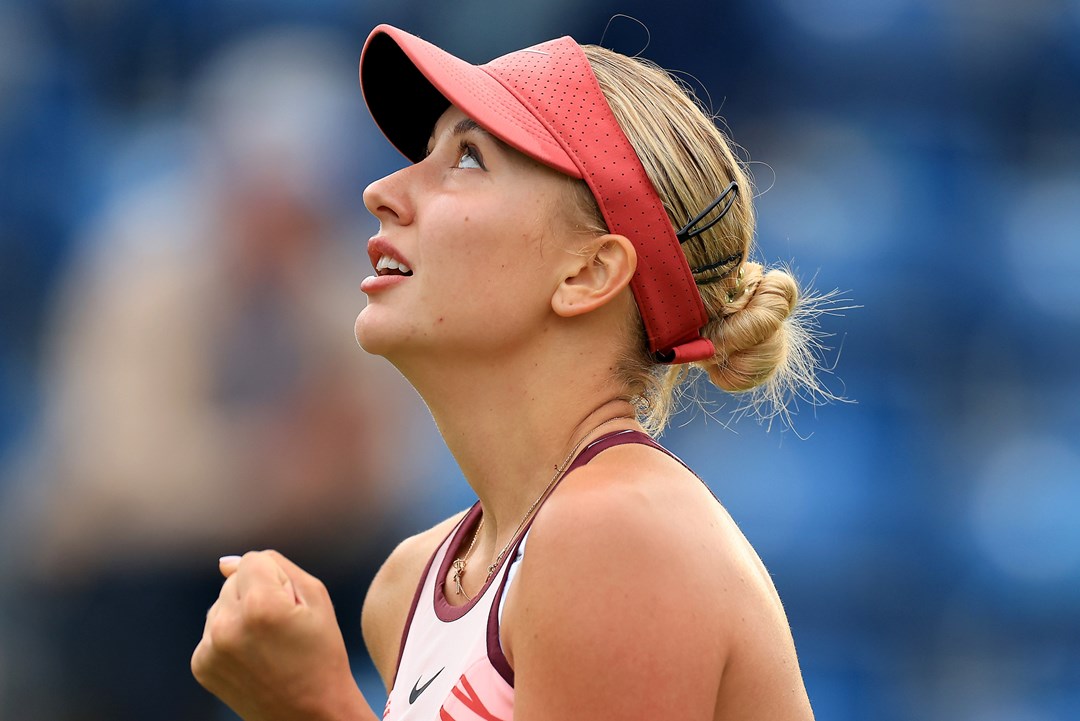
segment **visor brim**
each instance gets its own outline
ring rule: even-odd
[[[374,29],[365,44],[360,63],[360,81],[365,101],[376,124],[391,143],[410,161],[419,162],[425,157],[428,143],[437,120],[453,104],[488,132],[529,157],[573,177],[580,178],[584,175],[558,140],[519,98],[482,67],[466,62],[415,36],[388,25],[380,25]]]

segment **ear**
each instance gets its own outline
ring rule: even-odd
[[[636,251],[630,241],[623,235],[605,234],[592,240],[582,254],[573,255],[573,263],[568,266],[565,277],[559,284],[552,297],[552,308],[560,317],[571,317],[587,313],[608,303],[628,285],[636,269],[637,259]]]

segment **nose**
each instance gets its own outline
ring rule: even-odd
[[[363,200],[366,207],[382,224],[393,223],[401,225],[406,225],[412,222],[413,216],[412,205],[405,181],[410,165],[371,183],[363,192]]]

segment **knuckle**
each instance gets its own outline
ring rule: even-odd
[[[199,643],[191,655],[191,674],[195,679],[201,683],[205,682],[207,678],[210,678],[210,669],[211,665],[208,650],[205,643]]]
[[[243,600],[243,614],[246,624],[256,630],[263,630],[277,625],[283,620],[285,609],[279,598],[271,594],[256,591],[247,595]]]
[[[240,650],[243,644],[244,636],[242,625],[232,618],[219,615],[208,621],[206,635],[213,650],[222,654],[232,654]],[[211,655],[207,653],[203,655]]]
[[[320,597],[325,598],[329,598],[329,592],[327,587],[324,582],[315,576],[308,575],[301,579],[305,592],[316,594]]]
[[[214,649],[212,643],[205,636],[196,647],[190,659],[190,666],[192,674],[197,681],[204,686],[209,682],[212,677],[214,665]]]
[[[205,642],[201,641],[194,650],[190,660],[190,668],[193,675],[196,679],[200,681],[206,667],[205,654],[203,650],[205,647]]]

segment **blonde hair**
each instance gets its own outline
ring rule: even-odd
[[[709,320],[702,333],[716,345],[715,357],[690,365],[660,365],[648,354],[642,322],[636,312],[629,320],[631,342],[618,371],[646,429],[656,435],[664,429],[675,407],[679,391],[698,368],[706,374],[713,385],[728,392],[747,395],[748,403],[741,410],[751,409],[764,417],[787,414],[791,398],[826,395],[816,379],[819,367],[812,298],[802,296],[796,279],[784,269],[768,269],[751,260],[755,227],[752,180],[729,141],[690,90],[662,68],[646,60],[626,56],[593,45],[583,48],[604,94],[664,204],[674,228],[679,228],[712,202],[733,180],[738,184],[739,192],[724,220],[682,245],[691,268],[698,268],[735,255],[732,264],[695,275]],[[584,182],[577,182],[577,204],[590,231],[607,231],[596,204]]]

